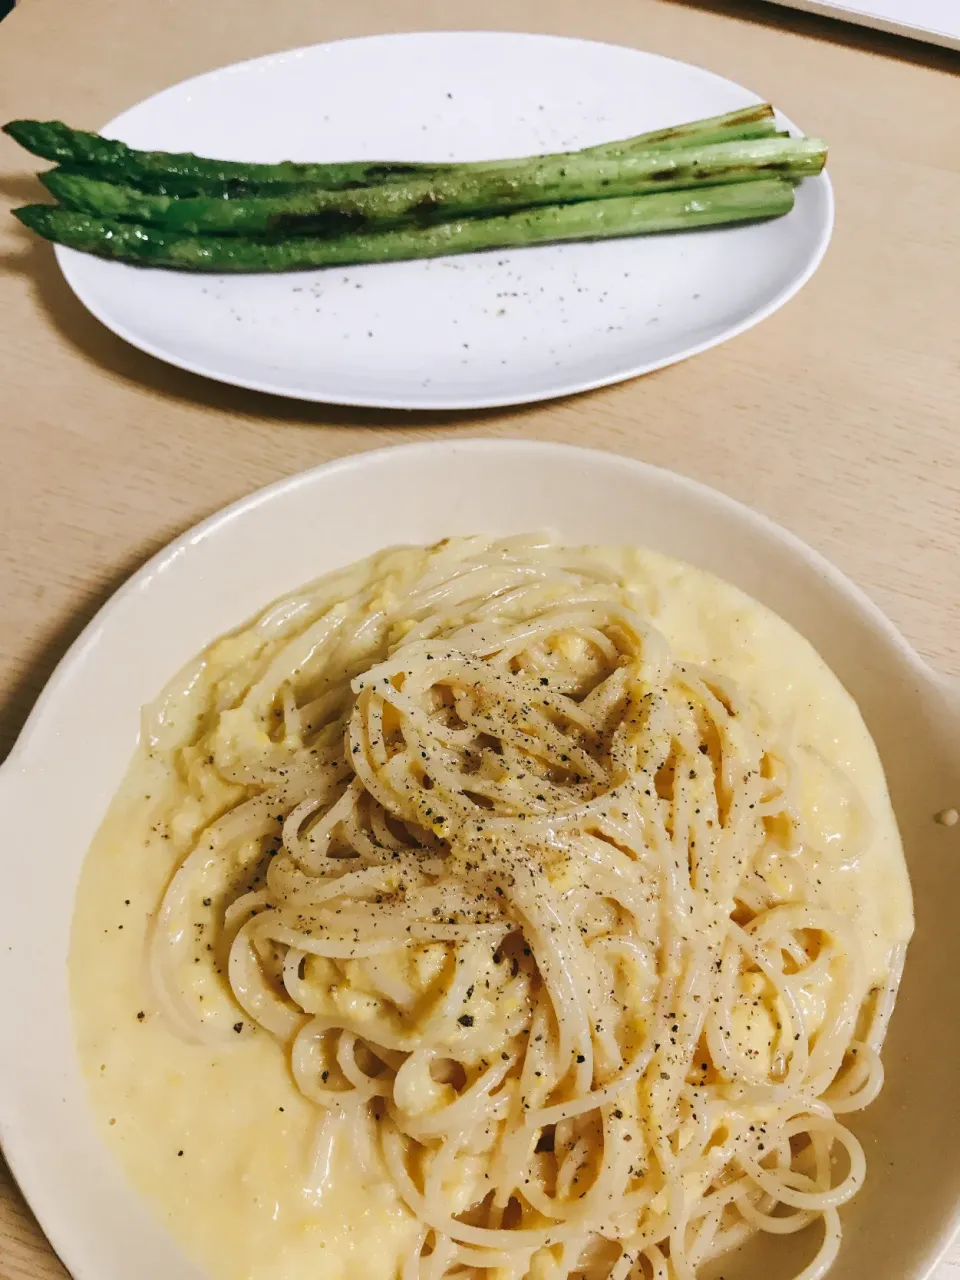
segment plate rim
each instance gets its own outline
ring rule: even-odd
[[[553,401],[628,381],[690,359],[736,338],[767,319],[784,306],[810,281],[822,262],[832,239],[836,215],[835,193],[827,169],[806,182],[816,184],[824,198],[824,216],[815,245],[803,269],[786,282],[762,307],[712,337],[680,347],[676,353],[595,378],[560,381],[553,387],[516,394],[454,395],[426,399],[413,393],[401,396],[329,395],[304,389],[292,390],[271,379],[216,373],[207,362],[171,356],[162,346],[138,335],[92,298],[77,277],[88,254],[54,244],[54,255],[69,289],[96,320],[121,340],[168,365],[222,384],[296,401],[342,407],[417,412],[479,411]],[[270,63],[342,45],[386,44],[433,37],[450,38],[491,37],[624,50],[645,59],[687,68],[740,91],[749,102],[764,101],[753,90],[700,64],[634,46],[554,33],[469,28],[387,32],[322,41],[263,54],[209,69],[171,84],[127,107],[100,128],[106,136],[116,136],[127,116],[166,94],[182,89],[210,76],[247,69],[257,63]],[[788,117],[777,109],[780,122],[793,133],[804,132]]]

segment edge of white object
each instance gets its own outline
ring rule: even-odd
[[[834,3],[829,0],[771,0],[778,5],[877,29],[954,49],[960,49],[960,5],[954,0],[872,0],[868,3]]]

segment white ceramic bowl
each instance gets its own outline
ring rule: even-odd
[[[141,707],[178,667],[211,640],[294,586],[385,545],[478,531],[507,532],[552,527],[568,541],[642,543],[716,572],[771,607],[809,638],[857,699],[880,750],[904,839],[916,901],[917,929],[886,1054],[888,1085],[855,1127],[868,1148],[869,1172],[865,1189],[844,1216],[845,1244],[830,1280],[918,1280],[928,1274],[956,1224],[960,1187],[960,1111],[954,1091],[960,1072],[960,935],[954,916],[960,896],[960,828],[937,825],[932,815],[960,799],[960,694],[925,666],[873,605],[837,571],[788,533],[726,498],[679,476],[612,455],[551,444],[462,440],[368,452],[294,477],[253,495],[197,527],[151,561],[105,606],[61,663],[0,775],[5,871],[0,894],[0,1133],[5,1153],[45,1230],[76,1280],[193,1280],[199,1275],[123,1179],[93,1127],[75,1054],[65,975],[74,890],[85,851],[134,750]],[[778,1280],[785,1254],[772,1263],[743,1258],[719,1268],[727,1280]]]

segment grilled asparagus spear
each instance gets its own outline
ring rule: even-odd
[[[492,217],[458,219],[429,226],[410,226],[324,238],[301,237],[271,238],[193,236],[44,205],[26,206],[13,212],[24,224],[46,238],[80,250],[134,264],[211,272],[267,272],[395,261],[549,243],[566,240],[599,239],[707,227],[781,215],[791,210],[794,188],[787,180],[771,178],[751,183],[539,207]]]
[[[66,207],[107,219],[127,220],[185,234],[342,233],[349,222],[393,221],[420,216],[430,219],[480,213],[484,215],[524,207],[761,180],[775,174],[797,178],[820,172],[826,159],[826,147],[820,140],[774,137],[663,152],[653,151],[611,160],[586,158],[525,162],[475,174],[418,177],[367,188],[337,191],[308,188],[292,195],[224,198],[155,196],[60,169],[43,174],[41,180]]]
[[[98,170],[98,176],[157,194],[185,196],[206,194],[216,197],[256,194],[261,187],[310,185],[330,190],[375,185],[403,177],[477,172],[501,167],[506,161],[437,164],[361,161],[357,162],[302,164],[286,161],[275,164],[216,160],[193,155],[137,150],[97,134],[73,129],[58,121],[14,120],[3,127],[5,132],[32,153],[61,164]],[[777,131],[772,109],[767,103],[758,105],[566,154],[609,159],[647,149],[668,149],[678,146],[773,136]],[[562,158],[555,155],[530,158],[544,160]]]

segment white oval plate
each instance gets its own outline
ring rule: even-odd
[[[825,252],[833,222],[832,188],[826,175],[802,183],[792,213],[766,224],[592,244],[573,244],[417,262],[259,276],[207,276],[129,267],[58,247],[57,256],[70,287],[100,321],[135,346],[178,366],[225,382],[307,400],[407,409],[466,409],[536,401],[616,382],[675,362],[731,338],[775,311],[809,279]],[[437,160],[503,157],[575,148],[722,112],[760,100],[746,89],[699,68],[638,50],[550,36],[466,32],[378,36],[304,48],[220,69],[172,87],[125,112],[103,130],[135,146],[262,161],[382,158]]]
[[[294,586],[385,545],[481,531],[501,534],[553,527],[567,541],[643,544],[717,572],[777,611],[811,640],[858,700],[883,759],[909,859],[918,924],[885,1057],[888,1079],[880,1099],[856,1125],[870,1158],[867,1185],[844,1217],[845,1243],[831,1280],[921,1280],[956,1226],[960,1181],[960,1108],[954,1103],[960,1043],[960,938],[955,913],[960,894],[960,827],[937,826],[931,815],[960,801],[960,694],[921,662],[873,605],[833,567],[789,534],[738,504],[683,477],[609,454],[529,441],[466,440],[407,446],[358,455],[285,480],[223,511],[167,547],[113,597],[63,659],[0,774],[4,874],[0,894],[0,1133],[6,1156],[52,1242],[77,1280],[196,1280],[200,1276],[122,1178],[93,1126],[75,1054],[66,976],[73,898],[83,857],[137,742],[140,708],[200,648]],[[787,1242],[775,1236],[775,1263],[723,1262],[726,1280],[778,1280]]]

